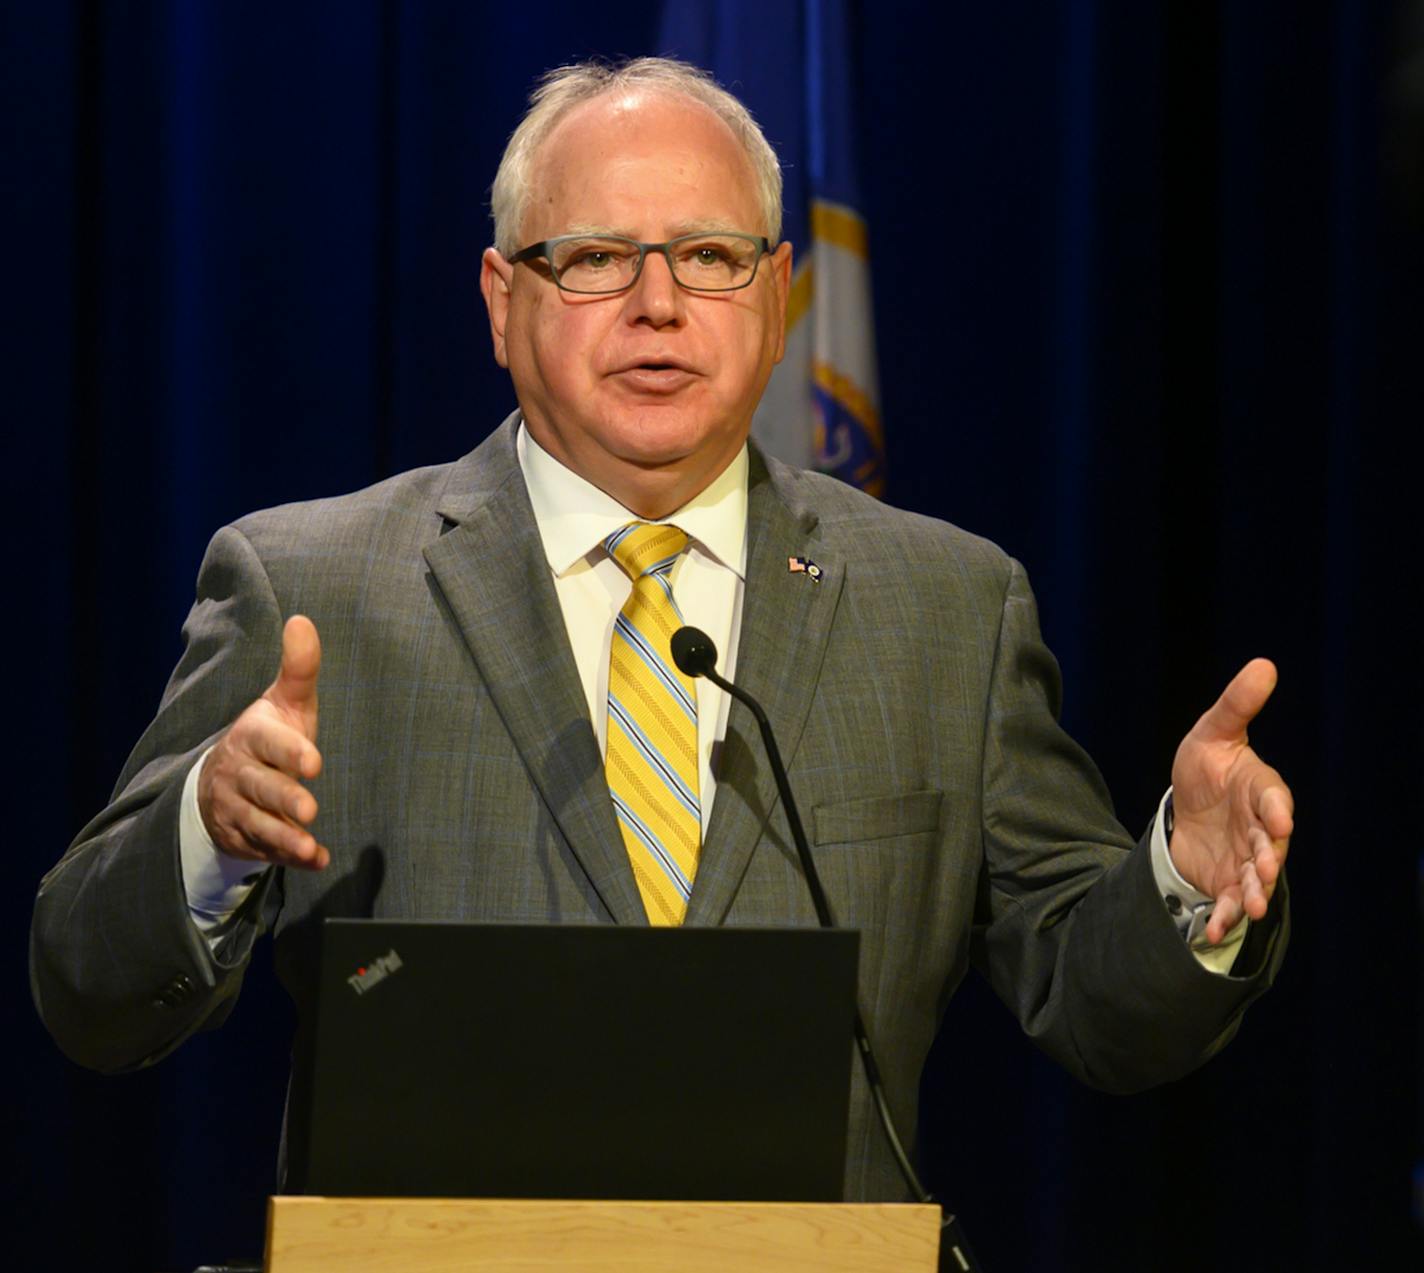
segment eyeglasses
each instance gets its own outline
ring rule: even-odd
[[[753,281],[761,257],[773,251],[767,238],[733,233],[688,234],[663,243],[644,243],[618,236],[561,236],[525,247],[509,258],[511,265],[545,257],[554,282],[563,291],[584,294],[607,294],[627,290],[637,282],[648,252],[662,253],[676,282],[686,289],[701,292],[724,292],[745,288]]]

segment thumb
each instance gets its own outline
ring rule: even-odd
[[[1265,705],[1277,684],[1277,669],[1269,659],[1257,658],[1250,662],[1237,673],[1216,702],[1199,720],[1193,731],[1199,738],[1211,741],[1240,741],[1245,739],[1249,725]]]
[[[309,722],[308,736],[314,735],[317,700],[317,682],[321,659],[320,641],[315,625],[306,616],[294,615],[284,624],[281,666],[277,677],[265,696],[275,705],[300,714]]]

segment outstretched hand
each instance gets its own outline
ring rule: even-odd
[[[1169,848],[1175,867],[1187,882],[1215,899],[1215,907],[1205,930],[1208,941],[1216,944],[1244,916],[1263,919],[1285,861],[1293,825],[1293,796],[1277,771],[1264,763],[1248,744],[1248,726],[1265,704],[1276,686],[1277,672],[1270,660],[1254,659],[1239,672],[1212,707],[1198,721],[1177,749],[1172,773],[1175,826]]]
[[[204,823],[217,848],[235,857],[307,869],[322,869],[331,856],[306,828],[317,816],[317,801],[302,783],[319,775],[323,761],[315,743],[317,732],[317,682],[321,658],[320,640],[314,624],[305,616],[292,616],[283,629],[281,669],[272,685],[236,719],[208,756],[198,780],[198,805]]]

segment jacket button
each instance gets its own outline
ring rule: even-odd
[[[194,987],[192,980],[185,974],[178,974],[151,999],[153,1006],[168,1009],[177,1007],[192,994]]]

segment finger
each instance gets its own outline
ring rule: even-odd
[[[308,832],[249,804],[238,818],[238,830],[251,850],[265,860],[281,865],[302,869],[321,870],[330,862],[330,852]]]
[[[312,718],[313,731],[309,736],[313,738],[317,697],[317,682],[321,659],[320,641],[315,625],[305,616],[295,615],[287,620],[283,630],[282,659],[278,676],[265,696],[276,705]]]
[[[1257,817],[1273,839],[1280,840],[1286,839],[1293,833],[1293,797],[1277,772],[1264,766],[1262,771],[1252,779],[1252,805]]]
[[[1254,828],[1250,834],[1248,839],[1256,875],[1264,887],[1267,901],[1273,893],[1283,862],[1283,852],[1279,842],[1272,840],[1261,828]]]
[[[1268,700],[1277,683],[1277,672],[1274,664],[1262,657],[1248,663],[1231,681],[1213,706],[1199,720],[1192,732],[1204,741],[1239,741],[1245,738],[1248,726]]]
[[[315,797],[305,787],[279,771],[264,765],[249,762],[238,769],[235,784],[238,794],[246,801],[275,816],[300,824],[310,823],[316,817],[318,805]]]
[[[1234,890],[1228,890],[1218,895],[1215,901],[1213,912],[1208,921],[1205,932],[1208,941],[1214,945],[1220,943],[1226,935],[1240,920],[1243,914],[1241,904]]]
[[[274,716],[269,709],[251,712],[237,741],[255,759],[294,778],[311,779],[319,775],[323,764],[320,752],[301,730]]]
[[[1264,918],[1267,909],[1268,895],[1259,875],[1255,861],[1247,861],[1241,867],[1242,907],[1247,915],[1256,920]]]

